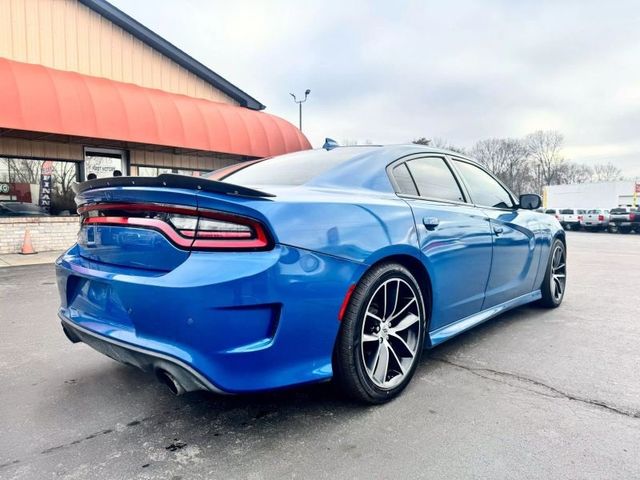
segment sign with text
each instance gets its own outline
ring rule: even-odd
[[[45,161],[42,167],[40,182],[40,187],[39,204],[42,208],[44,210],[49,214],[51,207],[51,187],[53,166],[53,162],[49,161]]]

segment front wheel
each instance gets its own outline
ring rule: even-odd
[[[403,265],[387,263],[375,267],[365,274],[354,290],[344,317],[334,354],[334,379],[346,394],[357,400],[374,404],[384,403],[397,396],[409,383],[419,362],[423,347],[426,330],[426,316],[423,296],[415,277]]]
[[[565,293],[567,276],[566,258],[566,248],[564,243],[559,239],[555,239],[552,244],[546,272],[542,284],[541,289],[542,297],[539,303],[548,308],[556,308],[561,304]]]

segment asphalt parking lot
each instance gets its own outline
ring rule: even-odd
[[[381,407],[365,407],[344,401],[326,384],[261,395],[226,397],[197,393],[175,398],[153,377],[110,360],[82,344],[71,345],[62,334],[56,315],[58,300],[52,265],[0,268],[0,479],[98,478],[103,479],[300,478],[640,478],[640,236],[569,232],[569,282],[564,304],[554,311],[525,307],[503,315],[425,354],[412,384],[399,399]]]

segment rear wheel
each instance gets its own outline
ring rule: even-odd
[[[334,355],[334,370],[335,380],[345,393],[357,400],[374,404],[386,402],[398,395],[409,383],[419,362],[423,347],[426,328],[424,300],[417,282],[413,275],[403,266],[395,263],[388,263],[378,266],[366,273],[355,289],[344,317]]]
[[[539,303],[543,306],[550,308],[558,307],[562,302],[565,293],[567,273],[566,260],[566,248],[563,242],[559,239],[555,239],[552,244],[546,272],[541,288],[542,297]]]

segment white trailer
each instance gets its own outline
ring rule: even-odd
[[[595,208],[612,208],[620,206],[633,206],[635,183],[634,181],[616,181],[614,182],[603,182],[557,185],[545,186],[543,193],[543,204],[545,208],[580,208],[584,209]]]

